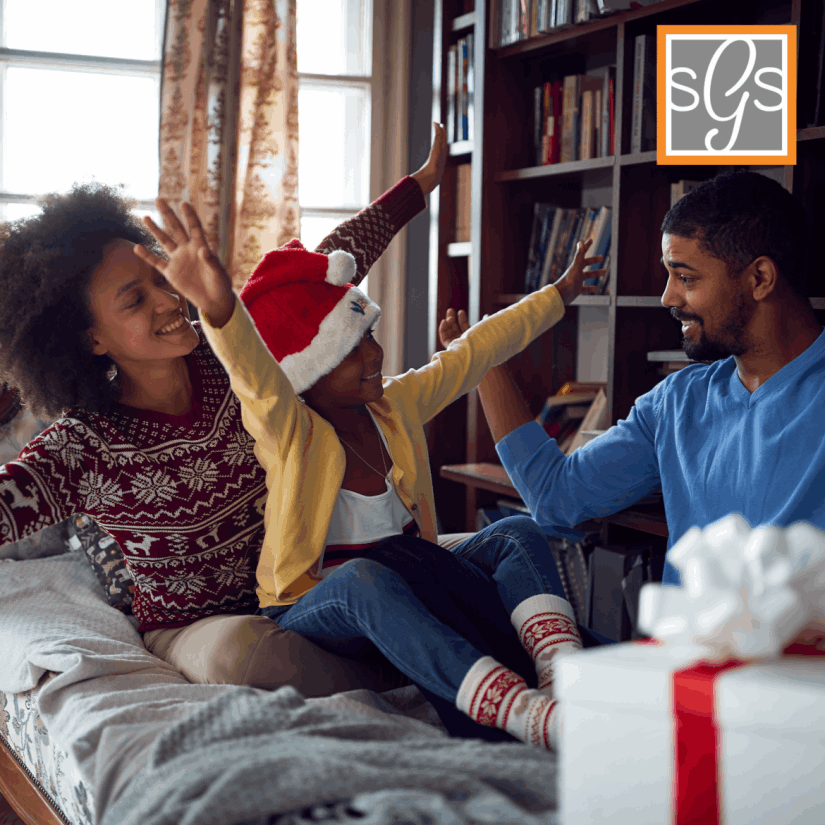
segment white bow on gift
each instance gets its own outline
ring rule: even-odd
[[[798,522],[786,528],[765,525],[752,529],[741,515],[729,515],[703,529],[692,527],[670,550],[668,558],[681,573],[682,587],[645,584],[640,594],[639,625],[641,631],[673,646],[699,646],[703,657],[714,661],[779,657],[787,645],[796,640],[825,636],[825,533],[808,523]]]

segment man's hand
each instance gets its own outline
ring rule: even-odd
[[[224,326],[228,321],[234,309],[235,298],[229,275],[217,257],[210,249],[197,214],[189,203],[183,203],[181,209],[186,225],[186,229],[166,201],[158,197],[156,204],[164,220],[167,231],[162,230],[147,216],[143,219],[146,226],[157,239],[170,259],[165,261],[142,246],[136,245],[133,250],[137,256],[158,270],[176,290],[206,314],[211,324],[217,328]]]
[[[444,319],[440,322],[438,330],[439,340],[446,349],[452,341],[458,338],[471,327],[470,326],[466,312],[460,309],[457,315],[451,307],[447,311]]]
[[[444,126],[434,122],[435,134],[432,146],[426,163],[415,173],[411,177],[417,181],[425,196],[433,191],[441,182],[444,172],[448,153],[446,137]]]
[[[592,238],[583,243],[578,241],[576,255],[572,264],[559,279],[553,284],[559,292],[566,307],[582,292],[584,280],[600,276],[605,270],[592,270],[585,272],[585,267],[595,263],[603,262],[603,256],[584,257],[586,253],[592,244]]]

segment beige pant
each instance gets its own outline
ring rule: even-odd
[[[379,692],[408,684],[410,680],[379,654],[373,659],[354,659],[330,653],[295,632],[283,630],[272,620],[262,616],[244,615],[214,615],[184,627],[147,631],[143,641],[149,651],[178,670],[191,682],[198,683],[248,685],[269,690],[290,684],[306,697],[324,696],[343,691],[364,688]],[[440,535],[439,544],[450,549],[473,533]]]
[[[144,635],[144,643],[149,651],[178,670],[191,682],[200,683],[249,685],[272,690],[285,685],[292,685],[305,697],[325,696],[344,691],[365,688],[378,692],[409,684],[409,680],[382,657],[372,660],[347,658],[330,653],[296,633],[283,630],[272,620],[262,616],[246,615],[214,615],[184,627],[148,631]]]

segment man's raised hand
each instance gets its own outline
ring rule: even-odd
[[[439,339],[442,345],[446,348],[454,340],[460,337],[470,326],[466,312],[462,309],[457,313],[451,308],[447,310],[444,320],[440,322],[438,330]]]
[[[228,274],[216,255],[210,249],[197,214],[189,203],[183,203],[181,209],[186,227],[163,198],[157,198],[156,205],[164,220],[166,231],[157,226],[149,216],[143,218],[145,225],[158,241],[168,257],[168,262],[138,244],[134,248],[135,254],[160,272],[178,292],[198,307],[214,327],[221,327],[229,320],[234,309],[235,297]]]

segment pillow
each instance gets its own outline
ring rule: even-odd
[[[121,549],[115,540],[106,533],[90,516],[80,513],[67,520],[67,550],[85,554],[105,592],[110,605],[127,615],[132,613],[131,607],[135,588],[134,582],[126,566]]]
[[[7,390],[4,385],[0,384],[0,466],[16,459],[26,443],[50,426],[50,422],[36,418],[30,411],[20,405],[15,394]],[[0,546],[0,559],[27,560],[66,553],[67,523],[63,522],[46,528],[19,541]]]

